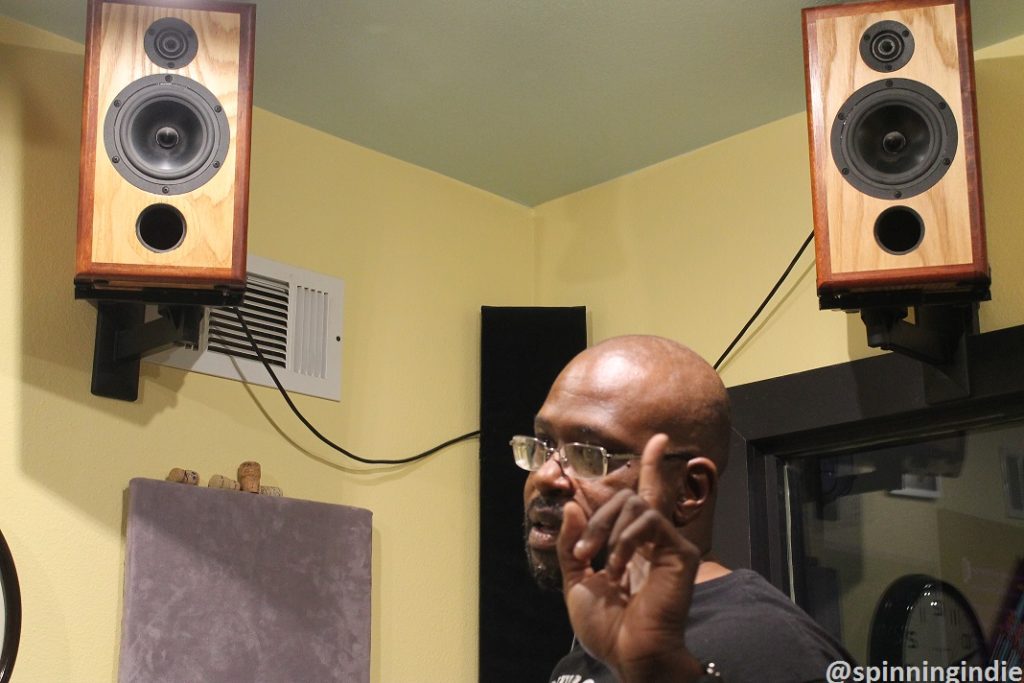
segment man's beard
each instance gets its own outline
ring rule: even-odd
[[[546,499],[542,497],[537,497],[532,500],[525,511],[523,527],[524,533],[524,545],[526,557],[530,572],[538,586],[544,591],[562,591],[562,578],[556,552],[539,552],[530,547],[529,536],[533,523],[530,518],[530,513],[543,513],[547,516],[549,523],[555,519],[560,529],[565,501]]]
[[[530,519],[530,513],[543,514],[549,525],[555,523],[560,530],[565,500],[555,500],[538,497],[531,501],[524,515],[524,543],[526,557],[530,572],[538,586],[544,591],[562,592],[563,581],[556,551],[544,552],[537,551],[530,547],[529,536],[533,524]],[[603,568],[607,559],[607,548],[602,548],[596,555],[592,564],[596,569]]]

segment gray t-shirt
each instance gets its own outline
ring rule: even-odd
[[[782,593],[753,570],[739,569],[724,576],[695,585],[686,632],[686,646],[701,663],[714,663],[726,683],[805,683],[825,680],[826,667],[835,660],[854,661],[843,647]],[[559,662],[551,675],[551,683],[615,683],[616,679],[606,667],[575,643],[570,653]]]

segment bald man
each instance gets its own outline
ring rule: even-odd
[[[726,569],[712,553],[712,527],[720,476],[726,465],[730,430],[728,394],[716,372],[693,351],[671,340],[648,336],[615,337],[582,352],[559,374],[535,419],[534,436],[514,436],[511,446],[518,465],[530,471],[524,490],[526,553],[533,575],[541,587],[562,590],[576,638],[573,648],[554,670],[551,683],[648,683],[714,680],[786,683],[823,680],[828,663],[850,659],[845,650],[784,596],[753,571]]]

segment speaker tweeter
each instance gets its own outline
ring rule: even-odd
[[[884,20],[874,24],[863,34],[860,46],[860,54],[862,59],[870,68],[880,72],[890,72],[898,70],[907,64],[913,56],[915,45],[913,34],[908,27],[898,21]]]
[[[198,53],[198,38],[192,26],[183,20],[173,17],[165,17],[152,23],[147,29],[144,40],[144,50],[151,61],[161,67],[171,69],[181,69],[191,63]]]

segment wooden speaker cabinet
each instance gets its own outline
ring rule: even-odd
[[[948,301],[974,301],[988,299],[989,269],[986,252],[978,149],[970,18],[968,0],[887,0],[804,9],[803,20],[818,294],[822,307],[850,309],[875,303],[900,305]]]
[[[88,6],[77,244],[76,295],[80,298],[119,298],[188,303],[233,303],[240,299],[245,282],[255,6],[247,4],[188,0],[90,0]]]

